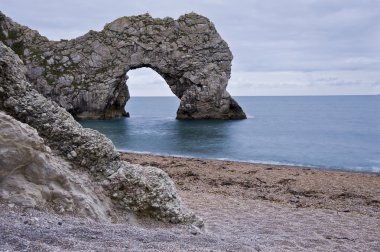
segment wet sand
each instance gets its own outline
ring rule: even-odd
[[[208,160],[158,156],[124,153],[123,158],[133,163],[156,166],[167,172],[174,180],[181,196],[188,206],[205,220],[206,228],[203,232],[198,232],[190,227],[182,225],[169,225],[150,220],[137,219],[130,216],[126,223],[97,223],[93,221],[71,216],[61,216],[47,211],[43,212],[31,209],[26,209],[0,202],[0,251],[35,251],[380,251],[380,174],[328,171],[299,167],[279,166]]]

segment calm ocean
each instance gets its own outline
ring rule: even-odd
[[[234,121],[179,121],[175,119],[176,111],[180,101],[175,97],[132,97],[127,104],[127,109],[132,117],[105,121],[80,121],[83,126],[95,129],[103,133],[110,138],[119,150],[158,154],[216,159],[235,160],[259,163],[300,165],[324,168],[333,168],[356,171],[380,172],[380,96],[301,96],[296,97],[235,97],[248,116],[248,120]]]

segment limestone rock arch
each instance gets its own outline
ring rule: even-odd
[[[57,102],[77,118],[111,118],[126,115],[124,107],[129,98],[128,88],[126,84],[128,70],[144,67],[149,67],[162,76],[172,91],[180,100],[180,105],[177,112],[177,119],[242,119],[246,117],[240,106],[234,101],[226,90],[231,71],[232,54],[227,44],[220,36],[211,22],[206,18],[194,13],[184,15],[175,20],[171,18],[158,19],[152,18],[149,14],[120,18],[106,25],[102,31],[97,32],[91,31],[82,36],[72,40],[50,41],[35,31],[14,22],[0,12],[0,40],[9,46],[22,58],[28,69],[27,77],[39,92]]]

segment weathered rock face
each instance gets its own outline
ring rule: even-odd
[[[27,76],[31,83],[39,92],[55,101],[75,116],[79,118],[110,118],[125,115],[124,107],[130,96],[126,84],[126,74],[129,70],[143,67],[150,67],[164,78],[174,94],[181,100],[177,115],[177,119],[242,119],[246,117],[239,105],[234,101],[226,90],[227,83],[230,77],[232,56],[227,44],[218,34],[214,26],[207,18],[193,13],[184,15],[177,20],[169,18],[155,19],[147,14],[138,16],[120,18],[105,26],[103,30],[99,32],[92,31],[82,36],[72,40],[50,41],[37,32],[14,22],[0,12],[0,40],[13,49],[21,58],[27,66]]]
[[[110,201],[101,193],[102,187],[95,188],[87,174],[72,171],[71,165],[63,159],[53,154],[50,148],[44,144],[44,140],[40,137],[35,129],[26,124],[20,122],[0,111],[0,198],[23,206],[43,208],[49,205],[59,212],[69,213],[73,213],[78,216],[91,217],[95,219],[107,220],[111,211],[111,206]]]
[[[46,145],[50,147],[56,154],[70,162],[70,167],[88,173],[92,183],[103,187],[105,196],[112,199],[113,204],[125,209],[149,215],[155,218],[176,223],[181,222],[188,222],[202,225],[201,221],[184,205],[176,191],[174,184],[170,179],[167,174],[157,168],[133,165],[119,159],[119,155],[111,141],[97,131],[82,128],[67,111],[54,102],[46,98],[32,88],[25,75],[27,71],[21,60],[16,56],[12,50],[0,42],[0,111],[4,111],[16,119],[27,124],[37,130],[40,137],[44,139]],[[0,183],[0,190],[5,186],[12,188],[7,179],[7,172],[15,167],[6,167],[13,164],[11,158],[7,162],[2,161]],[[6,152],[0,144],[1,149],[0,153]]]

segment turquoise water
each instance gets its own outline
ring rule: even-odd
[[[288,164],[358,171],[380,172],[380,96],[305,96],[301,97],[235,97],[248,115],[248,120],[232,121],[181,121],[175,120],[176,110],[180,101],[175,97],[132,97],[127,105],[127,109],[132,117],[105,121],[80,121],[83,126],[99,130],[110,138],[119,150],[159,154],[185,156],[214,159],[236,160],[249,162],[279,164]]]

